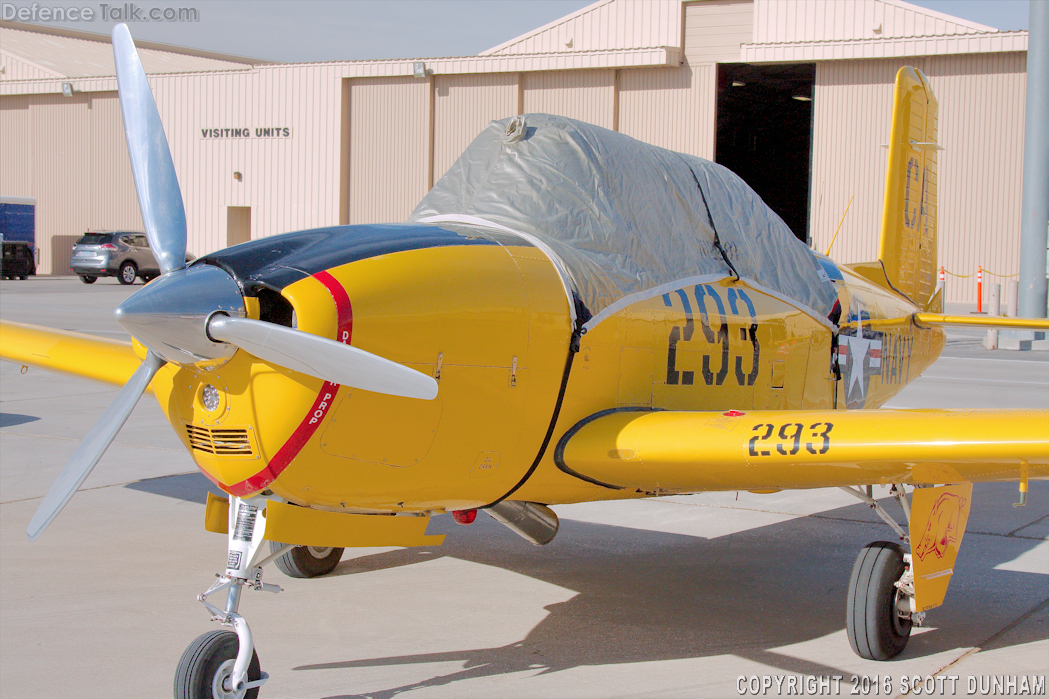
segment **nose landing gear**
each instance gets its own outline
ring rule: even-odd
[[[266,498],[261,497],[244,499],[231,497],[229,512],[227,569],[198,599],[212,613],[212,618],[233,631],[214,631],[201,635],[189,645],[179,662],[174,681],[174,699],[255,699],[259,689],[269,678],[261,669],[250,629],[245,619],[238,613],[241,595],[245,586],[258,591],[280,593],[281,587],[261,582],[263,566],[292,549],[292,545],[282,546],[258,563],[253,562],[264,539]],[[227,590],[225,608],[220,608],[207,601],[207,597],[222,590]]]

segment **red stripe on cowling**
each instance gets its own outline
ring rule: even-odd
[[[336,340],[347,344],[351,344],[353,321],[352,305],[344,288],[328,271],[320,271],[313,276],[324,285],[335,300],[337,312],[338,331]]]
[[[256,474],[224,490],[236,496],[245,496],[263,489],[277,479],[312,437],[328,412],[340,386],[330,382],[324,382],[310,410],[289,438],[264,468]],[[352,334],[352,304],[343,286],[325,270],[312,275],[327,288],[336,305],[337,317],[337,327],[336,340],[350,345]]]

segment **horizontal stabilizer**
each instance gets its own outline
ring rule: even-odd
[[[892,483],[923,484],[1019,480],[1025,467],[1030,478],[1049,478],[1049,411],[997,410],[944,411],[922,410],[858,410],[850,411],[734,411],[726,412],[626,411],[598,414],[574,427],[562,439],[554,456],[560,469],[574,476],[612,488],[636,490],[648,493],[678,493],[723,490],[774,490]]]
[[[1049,319],[1029,318],[1020,318],[976,315],[962,316],[927,313],[916,313],[914,317],[916,323],[924,325],[945,325],[1029,330],[1044,331],[1049,331]]]

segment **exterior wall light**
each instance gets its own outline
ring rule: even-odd
[[[242,173],[239,171],[235,171],[233,174],[233,178],[237,181],[241,181],[243,178]]]
[[[413,62],[413,71],[414,77],[422,79],[427,77],[427,73],[426,68],[424,62]]]
[[[62,85],[62,92],[64,96],[68,98],[73,96],[74,91],[72,83],[68,82],[64,82]]]

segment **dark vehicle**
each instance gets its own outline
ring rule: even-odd
[[[24,241],[3,241],[2,246],[2,278],[7,279],[18,278],[24,280],[30,275],[35,275],[36,271],[33,249],[31,245]]]
[[[130,285],[139,277],[146,283],[160,274],[159,266],[151,252],[145,233],[119,231],[117,232],[87,232],[74,245],[71,260],[71,270],[78,275],[85,284],[92,284],[99,276],[116,276],[121,284]],[[194,258],[187,254],[187,262]]]

